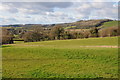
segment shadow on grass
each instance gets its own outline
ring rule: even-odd
[[[12,47],[10,45],[0,45],[0,48]]]

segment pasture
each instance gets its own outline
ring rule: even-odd
[[[111,22],[106,22],[101,26],[99,26],[103,28],[114,27],[118,27],[118,22],[120,21],[109,21]]]
[[[16,44],[3,45],[2,48],[2,52],[3,78],[102,78],[118,78],[118,48],[112,48],[107,46],[117,46],[118,44],[118,38],[116,37],[107,37],[105,38],[97,38],[81,39],[61,40],[46,41],[38,42],[30,42],[26,43],[20,42],[16,42]],[[95,47],[97,46],[104,46],[102,47]],[[92,46],[90,47],[85,47],[87,46]]]

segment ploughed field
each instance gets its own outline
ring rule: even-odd
[[[118,38],[116,37],[107,37],[105,38],[97,38],[81,39],[61,40],[48,41],[36,42],[23,43],[21,42],[16,42],[16,44],[3,45],[2,48],[2,65],[3,75],[2,73],[3,78],[102,78],[118,78],[118,47],[117,49],[118,42]]]

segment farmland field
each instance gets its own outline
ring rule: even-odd
[[[107,22],[105,23],[101,26],[99,26],[105,28],[110,27],[118,27],[118,21],[109,21],[111,22]]]
[[[105,38],[95,38],[83,39],[59,40],[48,41],[36,42],[27,42],[29,43],[16,42],[16,44],[3,45],[2,48],[2,52],[3,58],[2,56],[3,62],[2,61],[3,68],[3,72],[2,76],[5,78],[101,78],[99,77],[106,78],[118,78],[118,48],[111,46],[117,46],[118,44],[118,38],[116,37],[107,37]]]

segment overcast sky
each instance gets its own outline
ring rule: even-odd
[[[118,5],[117,0],[114,0],[117,2],[3,2],[0,6],[0,25],[13,24],[48,24],[59,23],[63,23],[74,22],[80,20],[98,19],[117,19],[118,17]]]

